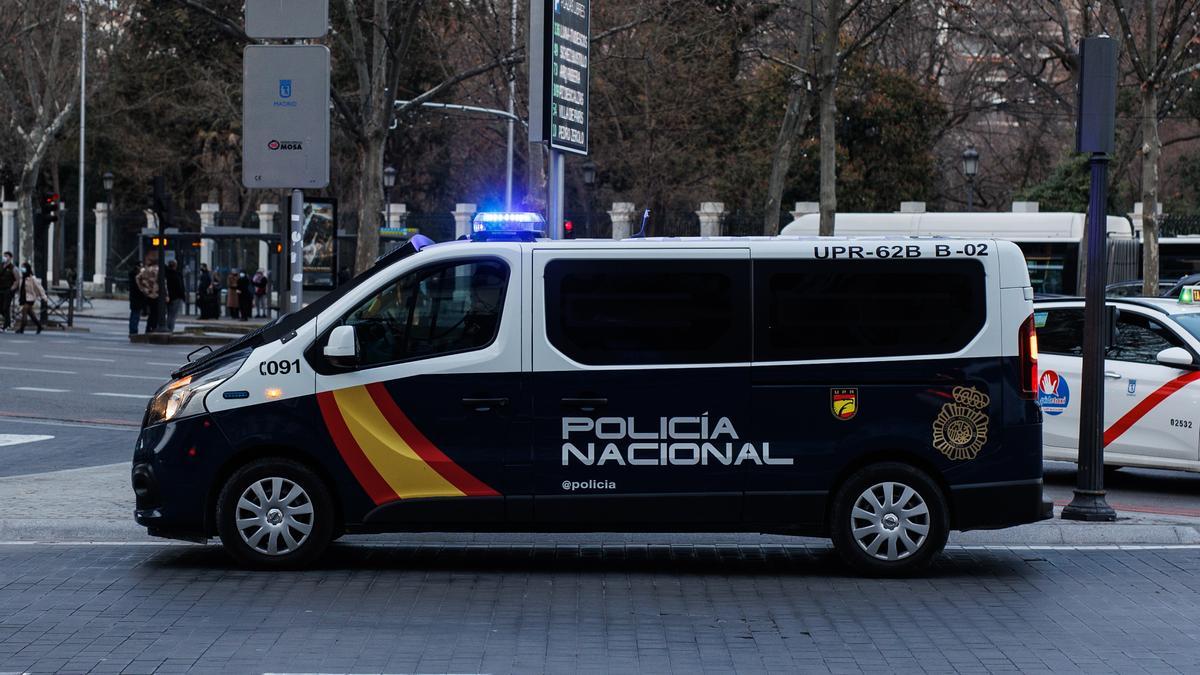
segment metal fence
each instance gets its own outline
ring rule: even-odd
[[[1181,215],[1165,214],[1160,221],[1160,237],[1173,237],[1191,235],[1200,235],[1200,215]]]

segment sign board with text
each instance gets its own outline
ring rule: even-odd
[[[323,188],[329,183],[329,149],[330,127],[329,104],[330,78],[330,55],[327,47],[319,45],[289,45],[267,46],[251,45],[244,49],[243,96],[243,185],[248,188]]]
[[[245,29],[248,36],[252,38],[316,38],[324,36],[328,30],[328,0],[245,0]]]
[[[531,0],[530,23],[530,141],[548,141],[553,149],[584,155],[588,154],[590,47],[590,0]]]

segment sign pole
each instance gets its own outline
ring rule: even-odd
[[[1105,292],[1107,269],[1106,174],[1109,154],[1113,151],[1114,137],[1117,66],[1116,41],[1106,35],[1081,41],[1077,133],[1077,151],[1090,153],[1091,179],[1088,210],[1085,222],[1087,253],[1077,484],[1071,503],[1064,508],[1061,518],[1086,521],[1115,521],[1116,513],[1106,501],[1103,482],[1104,456],[1104,366],[1109,337]]]
[[[303,227],[304,199],[303,190],[293,189],[291,193],[289,227],[288,301],[286,305],[286,313],[294,312],[300,309],[303,289]]]

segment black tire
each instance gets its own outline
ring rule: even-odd
[[[226,551],[241,565],[261,569],[293,569],[307,566],[317,560],[331,541],[336,525],[332,498],[325,483],[307,467],[297,462],[281,458],[268,458],[254,461],[235,471],[224,484],[218,497],[215,516],[219,535]],[[243,519],[243,527],[239,529],[238,517]]]
[[[924,472],[910,465],[897,462],[886,462],[868,466],[852,474],[840,487],[835,496],[831,511],[829,527],[835,549],[844,562],[859,573],[872,576],[901,576],[916,573],[926,568],[945,546],[949,529],[949,515],[945,496],[935,482]],[[854,511],[861,498],[864,511]],[[890,501],[887,496],[888,484],[892,484]],[[913,490],[910,497],[903,487]],[[921,514],[920,505],[925,506],[925,514]],[[876,501],[870,501],[868,490]]]

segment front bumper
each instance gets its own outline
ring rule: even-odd
[[[131,482],[136,502],[134,516],[137,523],[147,528],[150,535],[191,541],[204,540],[211,532],[212,490],[219,468],[230,455],[229,445],[208,414],[143,428],[136,443],[131,474]]]

